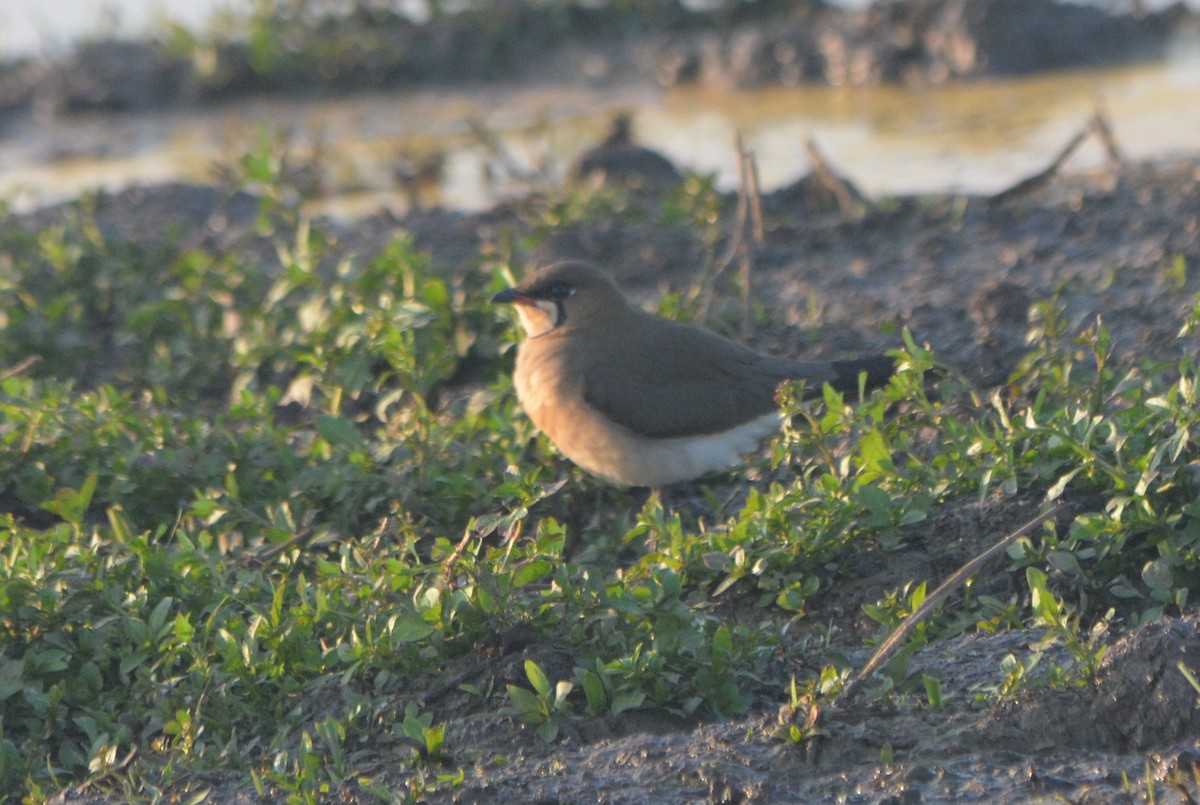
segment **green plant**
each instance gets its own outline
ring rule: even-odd
[[[819,681],[811,682],[800,688],[794,675],[789,682],[787,703],[780,707],[777,717],[777,726],[770,733],[772,738],[798,746],[806,744],[814,738],[826,735],[826,731],[817,726],[820,713],[818,699],[828,694],[831,690],[840,686],[842,680],[839,672],[830,665],[822,670]]]
[[[405,709],[404,718],[400,725],[401,733],[413,743],[422,759],[431,763],[443,763],[448,759],[443,750],[445,729],[442,725],[434,726],[432,713],[419,714],[417,706],[411,702]]]
[[[510,704],[504,711],[535,727],[538,735],[546,742],[552,742],[558,735],[560,719],[570,714],[571,708],[566,700],[575,685],[568,681],[560,681],[552,685],[542,669],[532,660],[525,660],[525,672],[533,690],[531,691],[516,685],[508,685],[507,693]]]

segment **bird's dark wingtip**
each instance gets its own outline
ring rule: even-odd
[[[865,388],[869,390],[885,385],[896,371],[896,360],[890,356],[878,355],[853,360],[835,361],[832,365],[837,375],[837,379],[832,385],[839,391],[857,390],[860,375],[865,373],[866,377]]]

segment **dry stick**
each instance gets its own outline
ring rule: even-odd
[[[761,197],[761,189],[759,171],[756,158],[753,152],[747,152],[749,163],[749,187],[750,193],[749,197],[751,221],[753,226],[752,233],[756,244],[761,245],[765,239]]]
[[[1048,166],[1041,171],[1019,182],[1007,189],[991,196],[987,200],[990,204],[997,205],[1016,197],[1030,192],[1038,188],[1055,176],[1063,164],[1074,152],[1092,131],[1093,125],[1090,121],[1087,126],[1076,134]]]
[[[539,177],[537,172],[520,165],[499,137],[479,117],[472,115],[465,120],[472,133],[493,159],[500,163],[509,174],[519,181],[532,183],[537,181]]]
[[[1111,162],[1118,165],[1124,163],[1124,157],[1116,141],[1115,137],[1107,111],[1098,100],[1091,122],[1091,126],[1100,139]]]
[[[492,534],[493,530],[481,532],[475,528],[475,520],[471,520],[466,529],[463,536],[450,555],[443,562],[443,580],[447,587],[453,587],[453,568],[463,554],[471,539],[477,537],[484,538]],[[507,567],[514,546],[521,532],[523,521],[518,519],[509,525],[504,534],[503,542],[507,546],[503,565]]]
[[[421,195],[422,186],[434,185],[439,182],[444,168],[445,154],[440,150],[428,155],[420,156],[412,155],[400,149],[394,151],[392,174],[393,178],[404,194],[411,210],[422,210],[424,205]]]
[[[247,554],[243,556],[243,563],[253,566],[260,566],[272,561],[281,554],[293,547],[299,546],[303,547],[312,539],[316,532],[315,527],[307,526],[300,530],[292,537],[284,542],[269,547],[255,554]],[[377,537],[385,531],[391,519],[390,515],[384,517],[380,522],[379,526],[375,531],[374,536]]]
[[[463,554],[471,539],[480,535],[475,527],[475,521],[472,519],[465,530],[463,536],[452,552],[443,562],[443,581],[447,586],[451,586],[453,569],[454,565]]]
[[[30,355],[8,368],[0,371],[0,380],[4,380],[22,373],[42,360],[41,355]]]
[[[839,207],[841,216],[845,219],[859,218],[864,210],[875,210],[873,203],[849,183],[835,173],[819,150],[814,139],[810,138],[805,141],[805,149],[815,174],[820,183],[834,195]]]
[[[744,149],[740,131],[735,141],[739,170],[738,204],[735,223],[725,255],[709,264],[708,271],[701,281],[700,300],[697,309],[697,318],[701,323],[706,320],[714,296],[716,280],[729,266],[742,248],[749,209],[749,201],[744,168]]]
[[[753,336],[754,322],[752,299],[752,272],[754,259],[764,240],[764,231],[757,163],[753,152],[741,150],[742,164],[741,172],[745,181],[751,225],[751,238],[744,246],[741,253],[740,275],[742,287],[742,338],[747,341]]]
[[[314,536],[315,529],[311,527],[304,527],[291,538],[282,543],[271,546],[257,553],[244,555],[243,559],[244,563],[254,566],[264,565],[271,561],[284,552],[296,546],[302,546]]]
[[[923,603],[893,631],[844,690],[839,701],[848,702],[857,692],[864,680],[880,666],[887,658],[929,614],[939,604],[991,558],[1047,520],[1060,514],[1066,506],[1060,502],[1049,510],[1035,517],[968,562],[946,580],[933,592],[927,596]]]

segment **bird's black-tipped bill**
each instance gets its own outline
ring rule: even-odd
[[[521,293],[514,288],[507,288],[495,294],[491,299],[491,303],[512,303],[525,302],[527,303],[531,301],[527,296]]]

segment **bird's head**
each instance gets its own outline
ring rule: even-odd
[[[565,333],[614,316],[627,307],[627,303],[612,280],[599,269],[582,262],[562,262],[540,269],[528,275],[515,286],[498,293],[492,298],[492,302],[513,304],[528,338],[536,338],[555,332]]]

